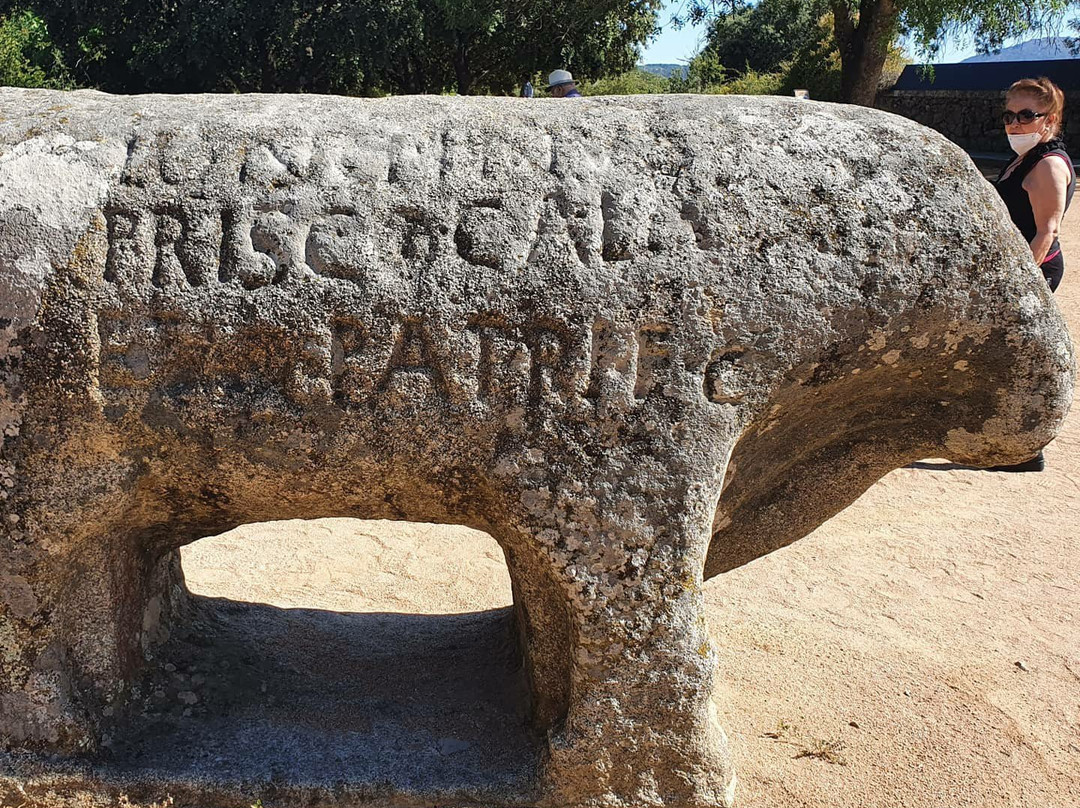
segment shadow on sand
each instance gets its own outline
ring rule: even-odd
[[[457,804],[523,805],[532,801],[541,745],[526,727],[527,691],[512,628],[510,608],[464,614],[340,613],[193,597],[192,620],[154,654],[128,708],[108,727],[106,749],[92,760],[51,761],[50,771],[81,772],[77,780],[106,786],[90,790],[201,800],[242,800],[245,807],[259,798],[273,805],[352,805],[373,799],[378,805]]]
[[[907,468],[917,469],[931,471],[955,471],[959,470],[976,471],[985,471],[986,469],[979,467],[964,465],[942,460],[943,461],[917,461],[908,465]]]

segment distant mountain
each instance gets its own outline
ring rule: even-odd
[[[650,64],[640,64],[636,67],[642,71],[662,76],[665,78],[671,78],[673,74],[685,78],[687,65],[676,64],[652,63]]]
[[[964,60],[964,63],[1055,60],[1080,58],[1080,55],[1072,53],[1069,48],[1065,37],[1048,37],[1031,40],[1003,49],[997,53],[977,55]]]

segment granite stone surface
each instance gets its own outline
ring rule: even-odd
[[[4,89],[0,93],[0,734],[6,750],[0,788],[60,806],[74,794],[203,806],[300,805],[731,806],[736,782],[726,741],[711,701],[717,659],[703,614],[703,581],[802,538],[889,471],[926,456],[983,466],[1027,460],[1055,436],[1071,401],[1076,360],[1053,298],[995,193],[960,149],[926,128],[879,111],[776,98],[670,96],[562,101],[415,97],[372,100],[306,96],[124,96]],[[244,523],[328,515],[462,524],[487,531],[503,548],[514,588],[513,613],[431,624],[340,616],[286,630],[294,616],[193,603],[184,588],[177,548]],[[261,704],[244,632],[259,625],[284,646],[355,627],[355,653],[310,672],[269,653],[269,694],[293,712]],[[439,723],[402,716],[392,681],[359,692],[344,674],[393,659]],[[415,644],[452,645],[460,633],[475,655],[441,693]],[[199,643],[212,645],[231,674],[218,694],[200,691]],[[302,722],[319,695],[363,730]],[[190,662],[183,688],[153,685],[171,650]],[[153,763],[124,745],[143,735],[172,750]],[[485,658],[505,672],[491,691],[474,686]],[[166,717],[145,699],[161,690],[176,709]]]

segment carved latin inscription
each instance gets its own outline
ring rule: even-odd
[[[520,407],[550,415],[571,406],[591,406],[607,412],[629,412],[653,396],[675,395],[668,386],[677,379],[671,344],[675,332],[667,325],[651,324],[627,335],[607,320],[598,320],[585,332],[548,320],[511,322],[499,315],[473,314],[457,327],[437,330],[420,317],[405,317],[380,330],[356,314],[334,315],[324,331],[299,332],[253,325],[249,330],[225,331],[208,324],[182,322],[167,314],[138,319],[105,310],[97,315],[101,348],[99,378],[106,399],[153,387],[171,394],[228,396],[270,386],[299,403],[310,403],[312,396],[323,397],[345,410],[392,404],[402,392],[451,405],[471,401],[498,410]],[[703,396],[715,403],[736,403],[742,394],[729,389],[734,383],[737,352],[721,352],[698,372]]]
[[[412,201],[409,188],[446,180],[446,161],[439,170],[439,150],[457,149],[452,135],[435,145],[396,135],[386,143],[257,142],[181,160],[199,138],[181,135],[133,139],[120,185],[105,212],[108,240],[103,279],[124,300],[155,301],[140,322],[124,323],[104,311],[99,318],[102,390],[116,396],[149,385],[223,396],[271,381],[285,396],[303,402],[322,397],[345,410],[388,404],[401,391],[455,407],[474,402],[493,410],[516,408],[555,413],[569,406],[585,406],[608,412],[629,412],[655,396],[678,396],[677,373],[698,373],[701,395],[717,404],[739,402],[733,352],[718,350],[702,368],[676,367],[676,326],[661,321],[629,326],[600,317],[580,327],[538,318],[512,321],[502,314],[472,313],[440,326],[422,316],[374,317],[349,309],[349,286],[399,295],[410,285],[414,295],[424,295],[433,267],[444,261],[463,261],[475,268],[471,279],[498,278],[532,262],[556,269],[569,264],[622,263],[664,248],[654,230],[656,189],[648,184],[603,191],[596,199],[559,186],[541,196],[505,186],[489,194],[472,193],[454,210],[431,210],[425,193]],[[324,326],[281,324],[279,344],[254,344],[250,335],[177,322],[183,304],[173,305],[174,296],[193,289],[228,299],[286,284],[316,284],[312,305],[326,310]],[[210,200],[203,190],[213,172],[232,172],[237,195]],[[684,208],[666,214],[698,222],[701,212]],[[482,184],[494,178],[488,168],[468,174]],[[200,369],[198,378],[179,378],[181,367]],[[146,192],[160,194],[159,203],[146,206]]]

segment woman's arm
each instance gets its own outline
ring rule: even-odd
[[[1040,265],[1045,261],[1051,247],[1058,235],[1059,227],[1065,208],[1067,187],[1071,179],[1071,170],[1064,159],[1060,159],[1055,155],[1049,155],[1039,160],[1024,180],[1023,187],[1028,193],[1037,229],[1036,234],[1030,245],[1035,262]]]

